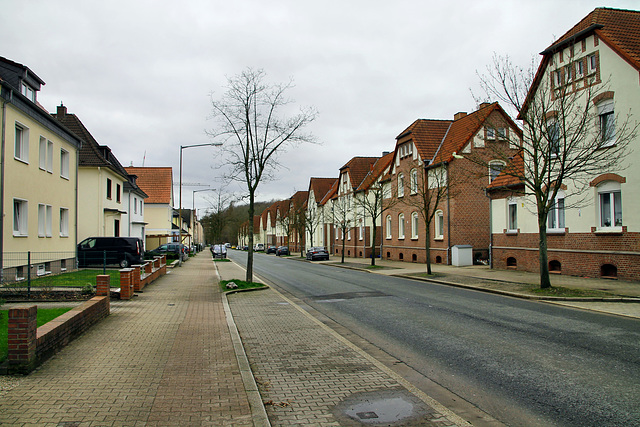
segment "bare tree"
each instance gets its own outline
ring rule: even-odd
[[[350,194],[334,198],[331,207],[332,211],[333,223],[341,233],[342,247],[341,263],[344,263],[345,243],[348,235],[353,227],[352,216],[353,218],[353,212],[351,200],[352,195]]]
[[[301,221],[303,222],[304,228],[303,232],[307,232],[309,236],[309,240],[308,244],[310,248],[314,246],[314,236],[318,227],[322,225],[322,219],[321,210],[314,206],[313,208],[309,208],[302,212],[300,216]],[[300,255],[304,255],[303,253]]]
[[[363,225],[366,225],[367,219],[371,219],[372,226],[371,249],[371,266],[375,266],[376,250],[377,231],[376,222],[382,217],[383,211],[390,208],[397,202],[398,198],[389,199],[383,207],[383,184],[379,181],[369,186],[366,190],[360,191],[355,193],[356,203],[362,208],[363,214]]]
[[[436,212],[440,209],[448,197],[452,197],[455,190],[455,177],[450,176],[447,163],[441,162],[436,162],[429,165],[410,178],[410,194],[400,198],[394,197],[389,200],[400,200],[402,204],[413,207],[418,213],[425,230],[425,240],[426,262],[427,274],[432,274],[430,253],[431,229]],[[416,171],[420,169],[417,161]]]
[[[265,71],[247,68],[238,75],[228,79],[226,91],[218,101],[211,96],[212,113],[210,117],[216,121],[214,129],[206,132],[211,138],[222,141],[228,164],[231,169],[227,178],[242,183],[246,188],[249,201],[248,219],[252,225],[255,208],[255,196],[260,183],[264,181],[274,179],[273,173],[278,165],[277,155],[290,146],[305,142],[314,142],[313,136],[303,132],[304,128],[316,118],[317,112],[312,108],[302,108],[296,113],[291,110],[292,101],[286,97],[286,92],[292,88],[292,82],[281,84],[270,84],[265,82]],[[250,232],[246,276],[246,281],[253,281],[253,234]]]
[[[564,199],[564,209],[583,206],[588,195],[589,182],[593,177],[606,172],[623,170],[621,162],[629,152],[629,143],[637,133],[637,124],[631,124],[630,115],[611,117],[603,121],[596,104],[606,92],[608,85],[589,76],[573,81],[571,67],[545,72],[544,62],[536,75],[533,61],[529,68],[522,68],[513,64],[508,57],[494,56],[492,64],[487,67],[486,74],[479,74],[481,87],[487,98],[497,99],[515,112],[523,127],[524,141],[510,140],[510,145],[522,145],[522,153],[513,160],[507,150],[493,152],[496,157],[503,158],[506,166],[501,172],[513,178],[523,186],[527,200],[532,202],[538,220],[539,244],[540,288],[551,287],[547,253],[547,225],[549,213],[556,208],[558,192],[563,187],[568,189]],[[465,156],[474,161],[482,163],[477,157]],[[567,63],[574,63],[571,57]]]

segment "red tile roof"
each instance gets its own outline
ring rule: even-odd
[[[632,65],[636,68],[640,70],[640,11],[606,8],[596,8],[588,15],[561,37],[544,52],[553,51],[572,39],[574,37],[579,40],[594,32],[598,35],[598,37],[616,51]]]
[[[129,174],[137,176],[137,185],[150,197],[145,200],[145,204],[172,204],[172,167],[126,167],[125,169]]]
[[[375,183],[382,174],[386,171],[388,167],[391,163],[394,157],[394,153],[388,153],[376,161],[371,170],[363,180],[356,190],[357,191],[364,191],[368,190],[371,185]]]
[[[568,44],[577,42],[593,34],[597,35],[599,39],[616,52],[637,70],[640,70],[640,11],[605,8],[596,8],[554,43],[542,52],[543,58],[539,66],[518,118],[527,110],[529,102],[535,93],[554,53]]]
[[[520,136],[522,137],[520,129],[517,125],[506,113],[497,102],[490,104],[483,104],[477,111],[459,118],[453,122],[436,154],[433,158],[435,163],[439,163],[444,161],[449,162],[454,159],[453,154],[455,152],[460,153],[484,124],[491,114],[495,111],[501,114],[505,120],[509,123],[512,129],[516,129]]]
[[[340,168],[341,175],[347,168],[349,174],[351,187],[353,190],[357,189],[364,179],[373,168],[374,164],[378,161],[379,157],[354,157],[346,164]]]
[[[320,205],[324,205],[337,194],[338,190],[339,182],[339,178],[336,178],[333,184],[329,190],[324,196],[320,202]]]
[[[451,120],[418,119],[414,122],[399,135],[396,138],[397,142],[395,147],[409,140],[412,140],[422,160],[433,158],[438,149],[452,122]]]
[[[522,180],[518,178],[524,174],[524,164],[522,152],[519,152],[491,183],[487,188],[488,190],[493,189],[523,185]]]
[[[329,191],[333,185],[336,181],[336,178],[323,178],[311,177],[309,187],[309,192],[313,191],[316,203],[320,203],[324,197]]]

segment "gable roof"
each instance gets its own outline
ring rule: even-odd
[[[328,192],[326,193],[320,202],[320,205],[324,205],[336,195],[338,190],[339,182],[340,182],[339,178],[336,178]]]
[[[524,172],[524,163],[522,151],[519,151],[513,158],[490,184],[487,188],[489,190],[493,190],[506,187],[515,187],[525,185],[522,181],[514,175],[522,176]]]
[[[454,120],[443,140],[441,145],[435,155],[430,159],[433,163],[450,162],[454,159],[453,152],[460,152],[469,142],[485,123],[491,114],[495,111],[501,114],[503,117],[518,134],[521,138],[521,131],[517,125],[506,113],[497,102],[489,104],[482,104],[477,111]]]
[[[606,8],[596,8],[542,53],[544,55],[555,52],[594,33],[598,35],[598,38],[606,43],[638,70],[640,70],[640,11]]]
[[[291,198],[291,204],[294,209],[298,210],[302,209],[306,209],[307,205],[308,196],[309,192],[307,191],[297,191]]]
[[[447,132],[452,122],[451,120],[417,119],[399,135],[396,138],[397,142],[396,147],[400,144],[404,143],[405,138],[410,137],[416,148],[421,159],[431,159],[435,154],[440,144]]]
[[[640,11],[606,8],[596,8],[545,50],[541,52],[543,56],[518,118],[521,118],[536,91],[554,53],[593,34],[597,35],[600,40],[606,44],[633,67],[640,72]]]
[[[145,200],[145,204],[165,204],[172,205],[172,167],[132,167],[125,167],[126,172],[137,177],[136,183],[149,197]]]
[[[348,169],[351,187],[353,190],[357,189],[364,179],[369,173],[378,159],[378,157],[354,157],[340,169],[341,176],[345,169]]]
[[[323,178],[311,177],[310,180],[309,189],[309,193],[313,191],[316,203],[320,203],[335,182],[337,178]]]
[[[372,168],[362,181],[356,190],[357,191],[365,191],[369,189],[371,185],[375,183],[378,178],[386,171],[388,167],[391,163],[394,157],[394,153],[392,152],[386,154],[380,158],[376,161]]]
[[[99,144],[84,125],[76,114],[68,113],[67,108],[63,105],[57,106],[57,112],[50,114],[80,138],[84,142],[78,152],[78,162],[79,166],[85,166],[106,167],[128,180],[128,174],[108,146]]]

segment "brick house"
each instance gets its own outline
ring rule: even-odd
[[[541,53],[542,59],[528,96],[531,100],[540,97],[545,84],[555,89],[563,88],[566,94],[577,95],[574,102],[580,105],[590,104],[593,111],[593,134],[602,137],[602,151],[616,144],[616,140],[623,131],[621,124],[630,112],[631,122],[637,123],[640,111],[640,12],[605,8],[597,8]],[[555,202],[556,206],[550,213],[547,223],[548,266],[551,273],[640,280],[640,200],[637,196],[640,186],[639,151],[640,137],[636,136],[630,143],[631,153],[620,161],[620,170],[608,170],[587,180],[588,186],[586,192],[576,195],[579,190],[572,182],[567,182],[559,189]],[[538,237],[539,233],[535,209],[524,209],[532,200],[518,193],[518,182],[500,176],[501,180],[492,189],[493,265],[498,268],[509,268],[535,272],[539,271]],[[584,198],[576,208],[568,208],[578,196]],[[598,95],[592,98],[587,95],[592,90],[599,91]],[[515,158],[522,163],[531,159]]]
[[[507,141],[518,140],[521,136],[519,128],[497,103],[480,105],[478,110],[470,114],[462,112],[456,114],[453,120],[436,120],[418,119],[398,135],[390,172],[386,178],[388,188],[385,192],[383,230],[382,256],[386,259],[424,263],[427,259],[427,243],[430,251],[430,262],[452,264],[452,247],[459,245],[471,246],[474,262],[488,260],[490,237],[490,201],[485,194],[485,189],[505,165],[502,161],[492,159],[491,145],[503,146],[515,155],[519,147]],[[428,242],[425,227],[425,217],[430,212],[434,213],[430,223]],[[470,160],[464,156],[485,162],[489,167]]]
[[[340,174],[329,200],[325,205],[325,219],[330,222],[324,223],[333,228],[331,247],[333,255],[342,255],[344,250],[345,257],[366,257],[367,245],[364,236],[364,219],[355,196],[358,189],[380,159],[379,157],[354,157],[340,169]]]
[[[298,191],[289,199],[288,217],[289,239],[288,244],[290,252],[304,252],[306,244],[306,227],[308,219],[306,215],[307,211],[308,191]]]

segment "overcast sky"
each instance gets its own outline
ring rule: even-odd
[[[301,106],[314,106],[320,114],[309,128],[321,144],[301,146],[288,151],[280,160],[289,167],[278,172],[279,180],[260,185],[259,200],[284,199],[299,190],[307,190],[310,177],[337,177],[341,166],[355,156],[378,156],[394,149],[395,137],[417,118],[451,119],[457,111],[473,111],[476,106],[470,91],[479,92],[476,71],[484,71],[494,53],[511,56],[514,62],[525,65],[597,6],[638,10],[638,0],[605,1],[582,0],[460,0],[456,1],[298,0],[186,0],[182,1],[146,0],[2,0],[1,55],[28,67],[47,83],[38,95],[41,103],[52,113],[62,101],[70,113],[76,113],[99,143],[109,146],[124,166],[172,166],[176,183],[179,176],[179,146],[211,142],[204,133],[210,126],[210,93],[215,97],[223,92],[227,79],[248,67],[265,69],[268,82],[284,82],[293,77],[295,86],[288,94]],[[218,147],[184,148],[183,154],[183,207],[192,207],[193,191],[220,186],[214,165]],[[195,208],[205,209],[214,193],[204,191],[195,193]]]

